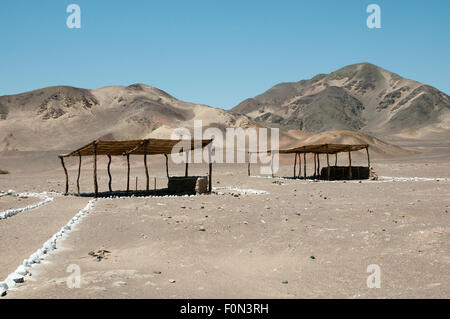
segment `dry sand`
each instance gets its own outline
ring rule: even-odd
[[[450,181],[368,182],[310,182],[248,177],[246,165],[214,165],[214,187],[234,186],[243,189],[263,190],[269,193],[257,195],[217,189],[220,194],[170,198],[132,198],[97,201],[94,207],[41,264],[32,266],[31,274],[24,283],[9,291],[6,298],[314,298],[342,297],[347,298],[433,298],[450,296]],[[2,280],[84,207],[90,199],[54,195],[54,202],[33,211],[23,213],[0,222],[0,276]],[[0,167],[13,172],[0,177],[0,190],[37,191],[63,190],[64,175],[56,160],[47,153],[44,168],[16,167],[9,153],[0,156]],[[378,160],[373,164],[379,176],[450,178],[450,164],[448,160],[448,147],[433,152],[396,160]],[[381,289],[369,289],[366,284],[367,266],[375,263],[381,267]],[[81,288],[68,289],[66,282],[68,276],[67,267],[72,264],[80,265],[82,279]],[[166,183],[162,161],[158,160],[151,168],[151,174],[158,176],[158,188]],[[119,163],[114,168],[114,187],[125,186],[125,168]],[[82,177],[82,189],[92,191],[92,173],[87,168]],[[101,249],[111,251],[98,263],[87,253]],[[142,165],[136,162],[132,170],[133,176],[138,173],[141,188],[144,180]],[[205,174],[208,167],[199,165],[191,168],[191,174]],[[25,203],[2,198],[8,206],[21,207]],[[280,176],[292,175],[292,166],[282,166]],[[106,189],[106,171],[100,170],[101,188]],[[172,174],[181,175],[184,169],[181,165],[170,169]],[[70,171],[72,192],[75,170],[74,163]]]

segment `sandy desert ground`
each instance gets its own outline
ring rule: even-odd
[[[246,165],[215,165],[213,178],[214,194],[191,197],[99,199],[91,210],[58,242],[57,249],[49,254],[40,264],[34,265],[23,283],[8,291],[6,298],[406,298],[450,298],[450,176],[449,145],[429,143],[427,152],[403,158],[373,159],[373,167],[380,177],[420,177],[416,180],[383,178],[379,181],[345,182],[310,181],[248,177]],[[50,194],[54,201],[34,210],[24,212],[0,222],[0,281],[5,278],[84,207],[90,199]],[[63,191],[64,176],[55,152],[40,153],[9,152],[0,154],[0,167],[12,173],[0,176],[0,191],[34,192]],[[32,204],[40,199],[3,196],[0,200],[0,211]],[[368,288],[366,282],[369,275],[366,268],[372,264],[379,265],[381,270],[381,288]],[[81,288],[67,287],[68,265],[79,265],[81,272]],[[163,161],[156,160],[150,163],[150,174],[157,177],[158,187],[164,187],[166,182]],[[125,187],[125,165],[116,163],[113,169],[113,185],[116,189]],[[91,165],[86,162],[81,181],[82,190],[92,191]],[[139,175],[139,186],[143,187],[144,173],[140,163],[135,162],[132,169],[132,177]],[[284,162],[278,176],[292,176],[292,163]],[[191,167],[191,174],[206,175],[207,165]],[[74,186],[76,162],[70,163],[71,191],[75,190]],[[105,258],[98,261],[88,253],[106,249]],[[100,170],[101,190],[106,188],[106,171]],[[171,175],[181,175],[185,167],[171,167]],[[255,166],[252,175],[260,175]],[[262,192],[248,192],[244,190],[258,190]]]

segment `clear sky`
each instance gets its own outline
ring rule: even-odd
[[[341,0],[297,0],[293,1],[237,0],[163,0],[113,0],[1,0],[0,7],[0,95],[13,94],[53,85],[68,85],[86,88],[96,88],[109,85],[129,85],[135,83],[144,83],[160,88],[180,99],[228,109],[245,99],[261,93],[280,82],[298,81],[322,73],[328,73],[347,65],[360,62],[371,62],[398,74],[433,86],[450,94],[450,0],[391,0],[387,1]],[[67,17],[66,8],[71,2],[81,6],[81,29],[69,29],[66,24]],[[381,7],[381,29],[368,29],[366,7],[373,2]]]

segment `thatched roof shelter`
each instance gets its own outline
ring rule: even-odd
[[[351,153],[355,151],[366,150],[369,170],[370,170],[371,163],[370,165],[369,144],[316,144],[314,145],[304,145],[288,149],[272,150],[267,151],[268,154],[272,154],[272,158],[275,153],[284,154],[295,154],[294,169],[294,178],[301,176],[301,154],[303,154],[304,163],[303,178],[307,180],[306,165],[306,154],[310,153],[314,154],[314,177],[321,176],[320,165],[320,154],[326,154],[327,164],[327,177],[329,180],[331,171],[329,155],[335,155],[335,167],[337,167],[338,153],[348,153],[349,163],[347,171],[348,171],[348,178],[352,180],[352,164]],[[250,160],[248,166],[248,173],[250,177]],[[297,174],[297,158],[299,162],[299,169]],[[272,177],[273,175],[273,169],[272,171]]]
[[[66,154],[59,155],[66,177],[66,194],[68,193],[69,185],[68,173],[64,162],[64,158],[71,157],[79,157],[79,162],[77,184],[78,193],[80,196],[80,189],[79,182],[81,170],[81,160],[83,156],[94,156],[94,193],[96,198],[98,195],[97,172],[97,156],[102,155],[108,156],[109,160],[108,164],[109,186],[109,191],[112,192],[111,183],[111,173],[110,169],[112,156],[126,156],[128,169],[127,180],[127,194],[130,189],[130,155],[144,155],[144,161],[145,171],[147,179],[146,190],[149,191],[149,177],[147,163],[147,155],[164,155],[166,159],[166,170],[167,176],[169,179],[168,160],[168,155],[174,152],[185,153],[198,149],[210,146],[213,140],[183,140],[161,139],[146,139],[142,140],[114,141],[108,141],[96,140],[76,150]],[[210,160],[209,167],[209,192],[212,188],[211,175],[212,177],[212,164]],[[188,176],[188,162],[186,161],[185,175]]]

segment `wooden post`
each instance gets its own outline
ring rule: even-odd
[[[300,179],[301,174],[301,170],[302,162],[300,153],[296,154],[298,155],[299,161],[299,167],[298,176]]]
[[[94,195],[96,199],[98,196],[98,191],[97,174],[97,142],[95,142],[93,143],[94,157]]]
[[[306,164],[306,152],[303,153],[304,157],[304,178],[306,181],[307,177]]]
[[[352,177],[352,164],[351,155],[351,151],[348,152],[349,158],[349,178],[351,181]]]
[[[65,166],[64,159],[61,155],[60,157],[61,163],[63,167],[65,174],[66,183],[65,190],[65,194],[69,193],[68,192],[69,186],[69,179],[67,170]]]
[[[78,174],[77,179],[77,192],[79,197],[80,195],[80,182],[79,184],[80,180],[81,170],[81,165],[82,157],[80,152],[78,152],[79,158]]]
[[[368,164],[369,170],[371,166],[370,159],[369,150],[369,146],[367,146],[366,149],[367,154]]]
[[[211,145],[208,145],[208,152],[209,170],[209,176],[208,181],[209,183],[208,188],[210,194],[212,191],[212,167],[211,150]]]
[[[168,162],[168,158],[167,154],[164,154],[166,161],[166,173],[168,180],[169,178],[169,173]]]
[[[188,155],[189,157],[189,151],[186,151],[186,156],[185,171],[185,177],[188,177],[189,173],[189,167],[188,169],[189,164],[189,160]]]
[[[316,158],[317,160],[317,155],[318,154],[314,153],[314,179],[317,175],[317,165]]]
[[[320,153],[317,154],[318,169],[318,176],[321,177],[320,162]]]
[[[130,189],[130,154],[125,155],[127,156],[127,190],[126,192],[128,196]]]
[[[108,184],[109,192],[112,192],[112,182],[111,167],[111,163],[112,159],[110,154],[106,155],[108,156],[108,164],[107,168],[109,179]]]
[[[338,157],[338,153],[336,153],[335,156],[335,166],[337,166]]]
[[[135,190],[137,191],[138,189],[138,177],[136,176]]]
[[[144,157],[144,162],[146,178],[146,191],[149,191],[149,174],[147,162],[147,150],[145,146]]]
[[[297,153],[295,153],[294,169],[294,176],[292,177],[296,178],[296,171],[297,167],[296,169],[297,163]]]
[[[327,179],[330,180],[330,167],[329,158],[328,145],[326,145],[327,159]]]
[[[271,175],[273,179],[274,175],[273,166],[274,158],[274,154],[272,150],[271,152]]]
[[[156,183],[156,177],[154,177],[154,189],[155,191],[157,186]]]

